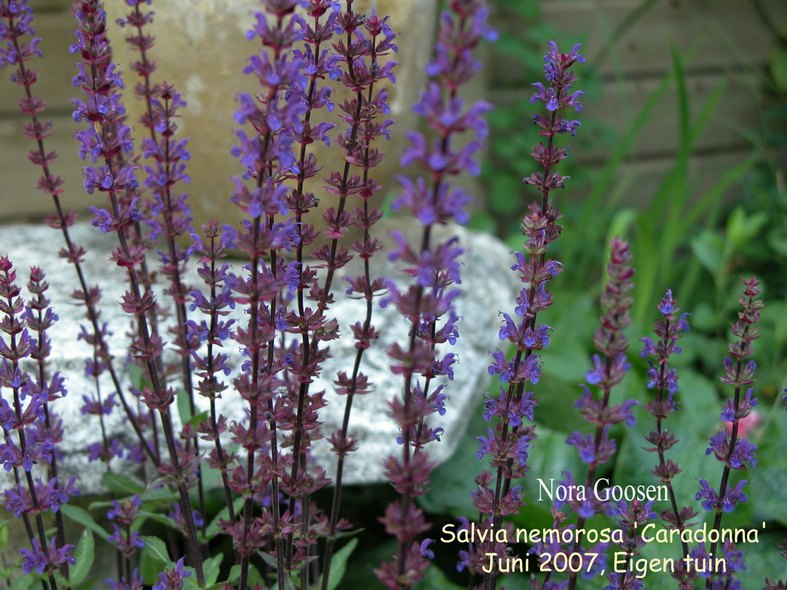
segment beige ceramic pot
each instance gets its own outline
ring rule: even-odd
[[[259,42],[249,41],[244,36],[253,23],[252,13],[260,7],[259,0],[168,0],[154,4],[154,23],[148,27],[157,40],[150,57],[159,65],[153,81],[168,81],[181,91],[188,105],[179,123],[181,136],[190,138],[191,160],[189,164],[191,205],[196,227],[214,217],[225,223],[237,221],[242,215],[229,201],[233,188],[230,178],[243,172],[241,164],[229,154],[234,142],[236,93],[256,91],[254,80],[242,73],[248,56],[258,50]],[[390,24],[398,34],[397,83],[392,93],[391,116],[396,122],[392,139],[385,147],[386,158],[383,165],[373,172],[385,188],[384,193],[392,188],[400,154],[404,146],[404,131],[415,123],[411,108],[425,84],[424,67],[430,57],[438,4],[436,0],[355,0],[355,12],[365,12],[374,4],[380,14],[391,15]],[[120,37],[131,30],[112,27],[114,52],[119,64],[125,64],[125,80],[128,88],[133,88],[136,76],[127,66],[138,57]],[[323,170],[307,189],[322,197],[321,179],[344,165],[341,150],[317,151]],[[144,107],[128,90],[125,100],[131,121],[138,121]],[[109,20],[119,19],[127,8],[125,2],[108,2]],[[141,125],[137,122],[135,137],[142,138]],[[343,96],[339,93],[334,99],[341,101]]]

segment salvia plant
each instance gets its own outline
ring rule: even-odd
[[[395,122],[389,116],[390,89],[396,82],[397,37],[386,15],[359,12],[353,0],[263,0],[247,36],[252,48],[244,72],[256,82],[257,92],[237,96],[234,155],[238,161],[230,199],[244,217],[237,227],[214,220],[195,228],[187,196],[189,145],[177,128],[187,97],[157,75],[150,0],[126,0],[128,14],[118,21],[137,57],[127,73],[114,62],[102,1],[75,0],[73,119],[82,126],[75,136],[85,191],[96,198],[90,223],[116,241],[109,259],[125,272],[126,290],[120,302],[129,324],[111,326],[102,319],[101,290],[84,271],[85,248],[74,242],[71,229],[78,219],[61,200],[63,189],[43,100],[36,96],[35,58],[42,56],[28,0],[0,0],[0,58],[20,92],[17,103],[32,143],[28,159],[42,171],[38,186],[53,202],[47,224],[63,236],[59,254],[74,270],[73,300],[85,313],[76,333],[92,349],[83,366],[93,391],[70,392],[98,434],[85,450],[91,461],[99,461],[114,492],[87,510],[74,503],[79,481],[61,472],[59,445],[70,429],[57,415],[67,396],[67,377],[52,368],[58,354],[46,332],[58,319],[43,268],[17,269],[7,255],[0,257],[0,461],[8,475],[2,503],[25,531],[8,580],[16,588],[110,587],[117,590],[203,588],[339,588],[353,540],[342,491],[345,465],[360,445],[351,421],[355,396],[380,396],[398,432],[393,455],[379,458],[395,495],[377,518],[392,542],[385,558],[372,569],[381,584],[393,590],[431,587],[425,579],[441,543],[419,499],[430,491],[431,447],[448,435],[435,419],[451,411],[451,383],[459,357],[450,350],[459,337],[463,244],[438,228],[466,223],[472,197],[454,182],[463,171],[477,175],[491,104],[463,99],[463,90],[481,68],[476,49],[495,37],[484,0],[450,0],[442,13],[425,90],[413,108],[423,125],[408,132],[397,188],[386,187],[375,177]],[[491,353],[492,391],[478,393],[487,430],[477,434],[479,467],[471,500],[477,512],[458,519],[471,542],[457,551],[457,568],[470,588],[502,588],[504,568],[489,568],[521,553],[513,521],[528,500],[522,484],[538,434],[538,402],[551,394],[542,383],[542,352],[551,342],[552,283],[564,271],[553,244],[561,235],[558,193],[569,181],[558,170],[581,123],[571,117],[582,109],[574,69],[585,61],[579,45],[565,52],[550,42],[544,61],[545,80],[533,84],[536,171],[522,181],[537,194],[520,223],[524,240],[511,265],[522,286],[510,310],[501,310],[500,348]],[[558,536],[529,543],[519,561],[532,563],[530,587],[548,590],[580,587],[596,576],[611,590],[646,587],[634,564],[645,544],[641,530],[655,521],[682,534],[698,525],[700,506],[718,534],[725,516],[747,500],[745,471],[756,467],[755,445],[746,438],[745,422],[755,406],[753,349],[762,302],[757,278],[746,279],[721,380],[733,393],[721,408],[721,425],[708,441],[707,458],[722,463],[719,482],[700,478],[695,498],[680,497],[673,480],[689,477],[671,455],[679,440],[671,418],[681,410],[675,357],[688,323],[669,290],[660,302],[653,337],[643,337],[651,429],[644,442],[653,454],[653,479],[668,491],[667,503],[568,494],[554,501],[551,528]],[[628,243],[617,237],[611,242],[591,369],[574,405],[587,425],[567,436],[583,467],[560,474],[560,488],[594,489],[617,456],[622,429],[634,425],[636,400],[626,386],[634,272]],[[672,575],[678,588],[739,589],[745,553],[731,541],[694,542],[681,536]],[[364,367],[366,353],[387,327],[374,324],[377,305],[394,307],[408,328],[406,339],[388,345],[389,370],[400,379],[398,391],[378,391]],[[395,195],[391,207],[418,228],[414,239],[394,231],[387,253],[375,225],[383,215],[376,197],[387,188]],[[317,388],[317,378],[330,383],[343,405],[341,427],[328,433],[320,420],[326,392]],[[355,346],[336,374],[327,375],[323,365],[341,331],[351,332]],[[612,543],[583,540],[598,515],[607,515],[619,532]],[[94,532],[112,546],[116,568],[94,572]],[[364,301],[360,317],[338,318],[331,305],[344,295]],[[134,74],[133,95],[144,104],[140,121],[130,121],[121,92]],[[110,335],[131,325],[128,351],[110,350]],[[119,417],[133,436],[122,442],[110,436],[108,421]],[[325,438],[335,464],[319,464],[313,450]],[[324,147],[342,154],[337,170],[318,160]],[[221,399],[242,399],[243,415],[225,415]],[[214,487],[223,501],[218,514],[209,514],[206,496]],[[166,541],[150,534],[146,520],[166,526]],[[140,481],[113,472],[120,465],[135,465]],[[380,274],[382,255],[395,264],[397,277]],[[153,579],[141,572],[144,559],[156,562]],[[705,566],[720,556],[728,566],[721,572]],[[610,554],[620,551],[626,558],[613,569]],[[73,537],[66,519],[84,527]],[[241,363],[231,362],[231,349],[241,350]],[[337,112],[340,126],[327,121],[327,112]],[[784,588],[783,583],[767,580],[765,588]],[[317,214],[318,196],[329,204]]]

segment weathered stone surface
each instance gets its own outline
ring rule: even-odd
[[[453,350],[459,357],[455,380],[448,388],[449,401],[447,414],[439,419],[446,433],[441,443],[430,445],[434,460],[442,461],[451,454],[485,390],[489,352],[497,346],[498,310],[511,308],[516,292],[516,278],[509,268],[511,256],[504,245],[492,237],[454,228],[438,228],[434,235],[441,240],[451,231],[457,232],[466,251],[463,261],[463,294],[458,303],[460,339]],[[98,437],[97,420],[80,415],[81,395],[94,391],[93,381],[83,375],[83,363],[91,348],[76,339],[79,324],[84,323],[83,309],[73,303],[69,296],[76,283],[73,268],[58,256],[60,233],[43,226],[13,225],[0,227],[0,253],[7,253],[16,265],[20,281],[26,281],[28,267],[35,264],[43,267],[51,284],[50,295],[60,319],[50,330],[53,345],[52,366],[67,376],[68,396],[54,407],[62,415],[65,432],[63,471],[78,477],[80,487],[87,493],[98,493],[102,465],[88,462],[83,448]],[[365,354],[363,368],[377,388],[372,394],[357,397],[353,406],[351,431],[360,441],[360,449],[347,459],[344,480],[351,483],[383,482],[382,461],[397,450],[397,429],[386,415],[387,401],[401,390],[402,380],[391,373],[385,350],[392,341],[406,341],[408,326],[394,309],[376,306],[374,323],[382,332],[381,339]],[[123,271],[107,260],[113,240],[87,224],[79,224],[73,228],[74,240],[89,250],[84,266],[89,282],[99,283],[103,289],[102,316],[112,328],[110,343],[114,355],[121,360],[125,354],[129,321],[118,305],[125,287]],[[324,365],[323,378],[315,382],[313,392],[324,388],[329,405],[322,410],[323,432],[328,435],[338,429],[343,415],[344,399],[334,394],[331,383],[338,370],[348,370],[355,351],[348,325],[364,315],[363,301],[346,299],[337,284],[337,302],[332,308],[342,327],[342,338],[331,347],[332,356]],[[231,418],[242,418],[245,403],[230,389],[220,403],[221,411]],[[134,432],[115,415],[109,424],[110,436],[132,438]],[[332,472],[334,458],[323,440],[315,450],[315,458]],[[398,281],[403,277],[381,255],[376,263],[377,271]],[[234,367],[238,367],[240,356],[236,345],[228,346]],[[403,229],[415,243],[420,240],[417,227]],[[104,395],[112,391],[110,382],[102,383]],[[201,283],[193,272],[189,280],[193,286]]]
[[[192,212],[200,224],[215,216],[229,222],[228,215],[237,215],[224,207],[233,185],[227,180],[244,172],[238,161],[229,154],[236,141],[233,115],[237,107],[235,96],[242,92],[254,94],[260,90],[257,80],[242,73],[250,54],[260,51],[259,40],[249,41],[244,37],[254,22],[252,13],[261,9],[260,0],[169,0],[155,5],[155,16],[149,32],[156,36],[156,45],[150,54],[158,66],[154,80],[168,80],[183,94],[188,106],[179,111],[179,136],[190,138],[189,148],[192,155],[189,167]],[[425,85],[425,67],[431,56],[438,5],[434,0],[355,0],[354,11],[363,15],[374,5],[380,15],[389,15],[392,28],[398,33],[397,84],[388,88],[391,94],[391,118],[397,121],[390,142],[381,141],[379,146],[387,156],[373,174],[386,187],[396,173],[400,154],[405,144],[405,131],[416,125],[412,109]],[[126,66],[139,58],[123,41],[129,31],[113,27],[109,29],[116,61],[123,65],[128,90],[124,101],[132,122],[137,122],[145,106],[131,93],[137,76]],[[344,166],[342,151],[314,146],[323,171],[321,177]],[[106,3],[110,22],[125,15],[129,10],[124,2]],[[315,116],[344,128],[337,107],[332,114],[323,109]],[[346,89],[337,82],[321,81],[335,89],[334,101],[339,104],[348,97]],[[320,220],[319,213],[314,212],[312,223]],[[136,137],[142,137],[141,126],[137,125]],[[315,184],[311,189],[319,194],[322,189]]]

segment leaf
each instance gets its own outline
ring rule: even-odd
[[[743,209],[740,206],[733,211],[729,218],[727,226],[727,237],[737,251],[744,246],[759,233],[761,229],[767,222],[767,215],[763,212],[759,212],[747,217]]]
[[[338,586],[345,574],[347,566],[347,562],[350,556],[358,544],[358,539],[354,538],[348,543],[335,553],[331,561],[331,569],[328,582],[328,590],[335,590]]]
[[[200,425],[199,424],[208,419],[209,415],[209,411],[204,411],[198,413],[193,416],[187,421],[185,425],[196,427]]]
[[[720,275],[723,268],[724,260],[724,251],[725,247],[724,238],[717,232],[710,230],[706,230],[690,241],[692,250],[704,268],[710,272],[714,279]]]
[[[69,585],[76,585],[84,581],[89,573],[95,558],[95,543],[93,535],[89,529],[85,529],[75,550],[74,555],[76,562],[69,570]]]
[[[0,524],[0,551],[2,551],[7,547],[9,536],[8,525],[7,521],[3,520]]]
[[[770,60],[770,70],[776,87],[783,92],[787,90],[787,48],[783,47],[779,47],[774,52]]]
[[[204,561],[203,564],[203,570],[205,578],[205,582],[207,586],[215,584],[218,578],[220,572],[220,568],[223,558],[223,554],[220,553],[215,556]]]
[[[129,380],[134,388],[141,390],[145,382],[144,374],[142,368],[138,365],[132,363],[127,366],[126,370]]]
[[[135,530],[139,529],[143,523],[144,519],[149,519],[179,531],[179,525],[171,518],[162,514],[152,512],[144,510],[140,510],[139,514],[142,518],[135,522],[132,528]]]
[[[8,590],[28,590],[37,580],[36,576],[28,575],[23,575],[15,580],[9,587]]]
[[[465,587],[453,584],[437,566],[433,565],[427,569],[422,579],[415,587],[416,590],[463,590]],[[505,587],[510,588],[507,584]]]
[[[141,499],[145,502],[158,502],[156,501],[169,502],[178,499],[178,494],[164,487],[148,488],[144,493],[140,494]]]
[[[191,403],[187,393],[184,389],[179,389],[176,396],[178,412],[180,419],[182,425],[186,423],[192,418]]]
[[[143,552],[147,552],[152,557],[161,563],[167,565],[171,563],[171,562],[166,545],[163,540],[153,536],[141,536],[141,538],[144,543]]]
[[[125,496],[128,495],[138,495],[145,492],[145,486],[140,482],[128,476],[113,472],[105,472],[102,476],[102,483],[110,491],[116,494]]]
[[[80,507],[66,504],[60,507],[64,516],[77,523],[91,530],[97,534],[107,542],[110,535],[104,528],[100,526],[86,510]]]

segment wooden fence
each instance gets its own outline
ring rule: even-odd
[[[723,91],[704,131],[693,146],[691,170],[706,185],[723,172],[750,155],[753,149],[752,138],[761,137],[769,61],[778,46],[772,29],[787,31],[787,0],[759,0],[763,13],[759,13],[753,0],[542,0],[543,20],[560,31],[582,37],[589,62],[598,66],[603,83],[600,96],[586,96],[581,118],[598,120],[622,138],[653,93],[673,71],[672,48],[684,59],[690,115],[695,119],[710,96],[723,84]],[[626,157],[620,175],[635,180],[639,192],[629,200],[647,200],[674,160],[678,144],[679,124],[677,90],[673,83],[660,101]],[[501,59],[491,63],[491,101],[504,105],[529,99],[531,90],[522,79],[515,60]],[[497,22],[508,31],[529,26],[509,14],[497,14]],[[602,152],[577,156],[593,164],[602,164],[607,154]],[[630,22],[638,9],[647,5],[649,10],[641,17]],[[625,29],[611,47],[607,45],[612,33]]]

